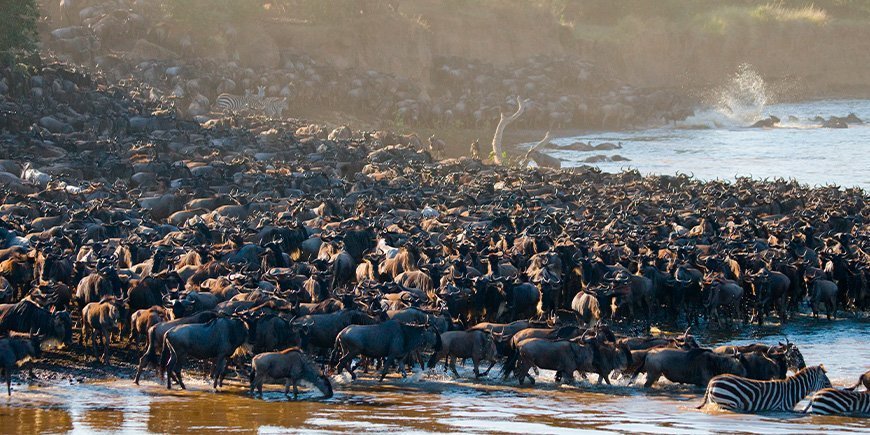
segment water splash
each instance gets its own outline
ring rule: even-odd
[[[681,125],[685,128],[718,128],[741,127],[750,125],[764,117],[763,113],[766,107],[771,101],[769,89],[761,75],[748,64],[741,64],[727,82],[721,86],[716,88],[706,97],[708,108],[685,120]]]
[[[768,89],[761,75],[748,64],[741,64],[737,71],[727,83],[715,92],[716,98],[715,109],[726,117],[743,124],[750,124],[761,118],[763,110],[769,102]]]

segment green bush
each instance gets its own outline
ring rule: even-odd
[[[36,27],[39,11],[36,0],[0,0],[0,62],[10,62],[22,55],[31,52],[35,49],[38,38]]]

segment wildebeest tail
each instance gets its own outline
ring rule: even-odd
[[[697,409],[701,409],[705,407],[709,401],[709,396],[710,392],[709,387],[705,392],[703,400],[701,404],[700,405],[695,408]]]

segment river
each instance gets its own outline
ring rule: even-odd
[[[546,154],[559,158],[564,168],[586,164],[582,161],[594,155],[621,156],[630,160],[592,163],[606,172],[617,172],[623,169],[636,169],[645,174],[692,174],[698,178],[733,180],[735,176],[751,176],[755,178],[793,178],[808,185],[833,184],[870,190],[870,100],[825,100],[795,103],[763,105],[739,110],[710,107],[677,124],[614,132],[593,132],[579,136],[555,139],[551,143],[558,146],[543,150]],[[852,112],[868,123],[851,125],[844,129],[822,128],[815,117],[844,117]],[[596,144],[607,142],[622,144],[622,150],[581,152],[557,148],[577,142]],[[774,128],[745,128],[753,122],[773,114],[783,121]]]
[[[515,381],[501,382],[494,370],[489,377],[478,381],[471,379],[469,368],[460,368],[461,380],[442,373],[440,364],[436,371],[418,372],[406,379],[391,377],[382,383],[371,380],[350,381],[348,377],[333,377],[336,394],[331,400],[318,401],[319,394],[305,391],[298,402],[286,401],[279,386],[269,387],[264,400],[249,397],[241,384],[235,383],[215,394],[204,381],[191,381],[188,391],[167,391],[152,380],[143,381],[141,389],[125,379],[70,385],[61,383],[38,387],[18,387],[11,398],[0,399],[0,433],[18,433],[21,427],[37,433],[173,433],[232,432],[245,433],[310,432],[491,433],[650,433],[671,434],[734,433],[771,434],[800,433],[807,434],[870,433],[867,418],[806,416],[799,413],[748,415],[696,410],[704,390],[664,383],[649,390],[617,380],[613,386],[595,386],[584,380],[577,386],[555,386],[552,372],[542,371],[535,387],[518,387]],[[784,326],[749,326],[726,334],[734,338],[725,341],[713,334],[700,337],[708,345],[757,341],[774,343],[787,337],[799,344],[808,365],[824,363],[835,386],[853,384],[859,374],[870,368],[870,349],[866,346],[870,328],[869,319],[833,321],[800,318]]]

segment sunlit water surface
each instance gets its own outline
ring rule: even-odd
[[[745,415],[697,410],[703,390],[665,383],[646,390],[639,386],[625,386],[626,381],[615,381],[615,385],[598,387],[583,381],[577,386],[555,386],[552,372],[542,371],[535,387],[518,387],[514,381],[502,382],[493,370],[489,378],[478,381],[471,379],[469,368],[461,368],[462,380],[443,374],[440,364],[436,371],[418,372],[406,379],[395,377],[381,383],[368,380],[353,382],[343,377],[334,377],[336,396],[328,401],[318,401],[319,393],[306,391],[299,402],[287,401],[278,385],[270,388],[264,400],[250,398],[238,383],[216,394],[203,382],[191,382],[190,391],[166,391],[150,378],[139,389],[129,380],[114,380],[88,384],[18,387],[11,398],[0,398],[0,433],[197,433],[216,431],[250,433],[300,432],[503,433],[637,433],[692,434],[720,432],[766,434],[804,433],[869,433],[870,420],[861,418],[807,416],[797,413]],[[733,340],[719,341],[714,334],[704,336],[705,344],[742,343],[760,340],[771,344],[788,337],[799,344],[808,364],[824,363],[835,386],[851,384],[870,366],[870,349],[867,345],[870,320],[839,320],[832,323],[804,318],[784,326],[742,327]]]
[[[809,185],[833,183],[845,187],[855,186],[870,190],[870,100],[835,100],[770,105],[759,109],[757,113],[738,117],[712,109],[701,111],[695,116],[677,124],[664,127],[618,132],[598,132],[570,138],[561,138],[551,142],[563,146],[579,141],[590,142],[594,145],[604,142],[622,143],[623,148],[618,150],[582,152],[547,148],[546,153],[562,160],[563,167],[583,165],[582,161],[590,156],[604,154],[611,157],[617,154],[631,160],[627,162],[606,162],[592,164],[607,172],[617,172],[625,168],[635,168],[645,174],[673,174],[681,172],[703,179],[734,179],[735,175],[759,178],[794,178]],[[827,118],[831,116],[844,117],[852,112],[868,123],[843,129],[821,128],[819,123],[810,119],[818,115]],[[781,118],[781,124],[775,128],[744,128],[756,120],[771,114]],[[798,120],[788,120],[792,115]]]

